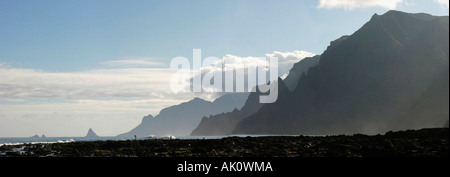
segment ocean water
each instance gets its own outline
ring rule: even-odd
[[[127,138],[111,136],[112,137],[44,137],[46,138],[38,137],[0,137],[0,146],[7,145],[13,145],[28,144],[28,143],[32,144],[36,144],[63,143],[78,142],[93,141],[106,141],[111,140],[115,141],[126,140],[134,140],[134,137]],[[225,136],[185,136],[173,137],[176,139],[220,139],[228,137],[253,137],[276,136],[300,136],[298,135],[229,135]],[[142,138],[137,138],[138,140],[149,139],[169,139],[169,137],[146,137]],[[316,135],[308,135],[311,136],[318,136]]]
[[[58,143],[65,143],[83,141],[97,141],[116,140],[127,140],[123,138],[113,137],[98,137],[94,138],[86,137],[47,137],[43,138],[39,137],[40,138],[28,137],[0,137],[0,146],[7,145],[14,145],[27,144],[29,143],[34,144],[43,143],[41,144]]]

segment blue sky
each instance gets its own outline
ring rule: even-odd
[[[321,54],[331,41],[343,35],[350,35],[368,21],[373,14],[382,14],[391,9],[414,13],[423,12],[435,15],[448,15],[448,0],[303,0],[234,0],[220,1],[198,0],[187,1],[131,0],[0,0],[0,137],[9,136],[31,136],[35,134],[45,134],[49,136],[82,136],[91,127],[100,135],[115,135],[125,132],[137,125],[142,117],[150,113],[154,115],[162,108],[191,99],[194,95],[175,95],[167,92],[167,76],[172,72],[167,70],[171,59],[177,56],[192,57],[192,49],[197,48],[202,49],[202,56],[231,57],[251,61],[251,56],[262,57],[269,55],[285,56],[285,61],[297,61],[310,54]]]
[[[0,61],[5,62],[17,67],[36,68],[52,72],[65,71],[76,71],[94,68],[104,61],[117,60],[132,56],[145,57],[161,61],[166,64],[175,56],[192,56],[192,48],[201,48],[205,56],[223,56],[227,54],[242,56],[259,56],[276,51],[305,50],[319,55],[326,48],[329,42],[345,34],[351,34],[366,22],[375,13],[382,14],[388,10],[382,7],[375,7],[360,9],[334,9],[318,8],[319,1],[313,0],[300,1],[294,0],[278,1],[272,0],[188,1],[178,1],[134,0],[130,1],[112,0],[44,0],[40,1],[24,0],[0,0]],[[396,9],[411,12],[425,12],[437,15],[447,15],[449,10],[429,0],[411,0],[398,3]]]

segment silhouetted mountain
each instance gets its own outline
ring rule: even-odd
[[[406,114],[398,123],[398,126],[407,126],[413,129],[442,127],[442,125],[446,122],[448,127],[449,113],[449,68],[443,71],[439,77],[433,81],[430,85],[414,103]]]
[[[91,127],[88,131],[87,135],[84,137],[92,138],[99,137],[92,129]]]
[[[136,135],[139,137],[146,137],[150,135],[163,136],[171,135],[178,136],[185,136],[190,134],[200,122],[203,117],[231,111],[236,108],[241,108],[244,104],[249,94],[250,93],[237,93],[233,94],[227,94],[211,102],[199,98],[195,98],[188,102],[162,109],[158,115],[154,117],[150,115],[144,117],[140,125],[126,133],[117,136],[130,137]]]
[[[290,91],[294,90],[301,75],[307,73],[308,69],[310,68],[318,65],[320,60],[320,55],[317,55],[313,57],[308,57],[301,60],[293,66],[291,70],[290,69],[289,74],[284,80],[284,82],[289,89]]]
[[[223,135],[227,135],[231,134],[235,127],[237,123],[246,117],[251,115],[260,109],[264,104],[259,102],[259,98],[262,93],[256,88],[256,92],[251,92],[247,100],[241,110],[236,109],[231,112],[216,115],[208,117],[203,117],[200,123],[197,128],[192,131],[191,136],[204,136]],[[278,85],[279,99],[287,94],[289,91],[287,87],[279,77],[278,81]]]
[[[438,108],[442,113],[425,114],[419,115],[428,118],[410,118],[414,120],[404,124],[398,124],[416,105],[420,105],[426,102],[428,98],[419,98],[426,97],[428,89],[440,91],[431,97],[448,96],[448,88],[446,93],[441,93],[443,89],[434,88],[434,81],[439,79],[444,71],[448,76],[449,56],[449,16],[441,17],[433,16],[426,14],[412,14],[395,11],[390,11],[380,16],[375,14],[363,27],[350,36],[346,36],[333,42],[320,57],[319,65],[309,69],[306,75],[301,75],[296,88],[285,100],[280,100],[275,103],[266,105],[254,114],[242,120],[236,127],[233,133],[244,134],[342,134],[365,133],[370,134],[387,132],[393,130],[416,128],[426,125],[443,125],[442,117],[433,117],[433,115],[448,115],[448,106],[444,109]]]

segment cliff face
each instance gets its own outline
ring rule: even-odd
[[[297,64],[296,62],[290,71],[289,70],[289,74],[284,80],[284,82],[289,89],[290,91],[295,90],[295,89],[297,85],[298,81],[302,74],[306,74],[310,68],[318,65],[320,61],[320,55],[315,55],[317,56],[305,58],[300,61]]]
[[[319,65],[309,69],[307,73],[301,76],[296,87],[285,100],[281,100],[276,103],[266,105],[255,113],[238,123],[234,132],[240,134],[346,134],[361,133],[374,134],[394,130],[408,129],[434,125],[443,125],[448,118],[448,107],[440,109],[438,114],[425,114],[433,110],[426,107],[421,119],[409,116],[405,116],[415,107],[421,107],[418,102],[427,102],[427,98],[419,97],[436,97],[448,95],[448,89],[438,89],[437,85],[448,85],[448,79],[438,79],[442,75],[448,75],[449,57],[449,16],[441,17],[433,16],[426,14],[412,14],[395,11],[390,11],[382,15],[376,15],[360,29],[353,34],[336,41],[321,55]],[[448,100],[437,101],[448,105]],[[432,95],[427,93],[429,89],[434,90]]]
[[[442,127],[445,123],[448,128],[449,112],[449,70],[448,68],[442,72],[426,89],[413,103],[402,118],[397,122],[397,126],[407,126],[413,129]]]

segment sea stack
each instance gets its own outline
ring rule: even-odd
[[[93,138],[98,137],[99,137],[92,129],[91,127],[88,131],[87,135],[85,137]]]

